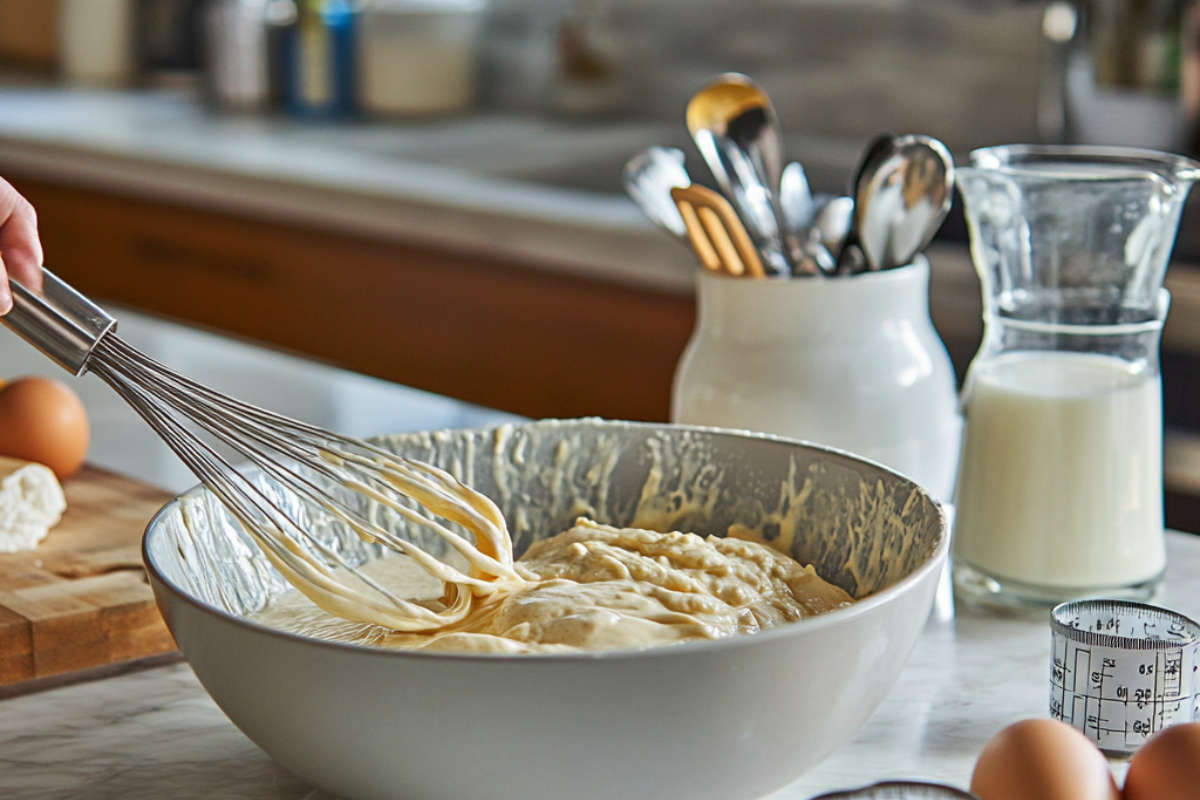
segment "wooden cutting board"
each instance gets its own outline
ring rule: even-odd
[[[140,546],[143,533],[154,513],[173,497],[169,493],[134,480],[86,466],[63,485],[69,506],[63,518],[34,551],[0,555],[0,686],[172,652],[177,648],[160,616],[142,565]]]

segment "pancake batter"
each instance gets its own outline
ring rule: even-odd
[[[373,646],[481,653],[547,653],[626,648],[640,648],[753,633],[852,604],[850,596],[789,557],[756,542],[730,536],[725,538],[615,528],[581,518],[571,530],[534,544],[512,567],[523,582],[507,581],[490,594],[472,597],[470,612],[433,630],[403,632],[334,616],[292,590],[248,619],[273,628],[309,636]],[[460,588],[438,581],[411,559],[396,554],[369,563],[361,572],[436,614],[463,601]]]

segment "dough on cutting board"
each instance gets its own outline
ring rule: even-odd
[[[53,472],[47,467],[36,463],[0,456],[0,552],[16,552],[35,549],[53,527],[60,521],[67,505],[63,490]]]

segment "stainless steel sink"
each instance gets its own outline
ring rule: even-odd
[[[711,174],[688,137],[682,123],[675,126],[645,127],[646,136],[606,137],[602,134],[589,141],[571,141],[571,136],[563,137],[567,147],[560,150],[540,150],[525,162],[479,168],[482,174],[532,183],[605,194],[624,194],[621,178],[624,165],[632,155],[650,145],[678,147],[685,152],[687,169],[694,182],[716,188]],[[799,160],[804,166],[814,192],[845,193],[859,153],[859,143],[808,137],[792,137],[785,142],[785,153],[789,160]]]
[[[359,124],[320,128],[296,126],[280,133],[292,141],[356,153],[365,157],[449,167],[482,176],[608,195],[624,195],[620,177],[625,163],[633,154],[651,145],[679,147],[687,153],[687,167],[695,182],[712,185],[712,179],[690,140],[682,119],[677,123],[631,120],[565,120],[494,116],[481,116],[424,122]],[[862,143],[816,137],[794,136],[785,141],[786,156],[803,162],[815,191],[843,193]]]

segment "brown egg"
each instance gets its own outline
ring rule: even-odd
[[[1123,793],[1125,800],[1195,800],[1200,797],[1200,721],[1171,726],[1155,734],[1138,749],[1131,760],[1125,781]]]
[[[1104,754],[1087,737],[1066,723],[1050,719],[1029,719],[1014,724],[1002,730],[989,741],[978,758],[969,789],[982,800],[1122,800]]]
[[[87,452],[89,436],[88,420],[82,403],[73,391],[61,382],[38,377],[21,377],[0,386],[0,455],[36,462],[49,467],[61,481],[73,475],[82,464]]]

